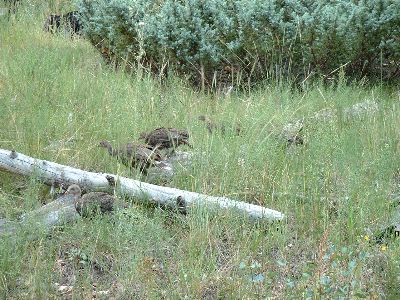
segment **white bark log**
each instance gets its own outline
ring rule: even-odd
[[[39,223],[45,227],[49,228],[71,222],[80,218],[80,216],[77,212],[75,208],[74,201],[64,202],[57,199],[37,209],[27,213],[22,216],[22,224],[29,224],[30,222],[34,222]]]
[[[23,215],[22,216],[20,221],[9,221],[4,219],[0,219],[0,237],[4,234],[11,234],[15,233],[17,229],[21,226],[39,225],[43,227],[47,231],[51,230],[53,227],[65,224],[76,220],[80,218],[80,216],[77,212],[73,201],[68,202],[58,201],[60,200],[55,200],[35,210],[29,212]]]
[[[12,151],[0,149],[0,168],[18,174],[28,176],[35,175],[42,181],[48,184],[58,183],[77,184],[90,190],[99,190],[106,191],[112,189],[115,182],[122,193],[144,201],[148,201],[170,207],[182,206],[183,205],[187,208],[193,205],[217,207],[223,209],[232,209],[240,211],[248,216],[252,219],[262,219],[273,221],[284,219],[284,215],[280,212],[260,206],[239,201],[235,201],[225,197],[217,197],[181,190],[174,188],[159,186],[111,174],[89,172],[63,165],[48,161],[37,159]]]

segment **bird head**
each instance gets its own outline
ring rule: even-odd
[[[111,147],[111,145],[108,141],[104,140],[99,143],[99,147],[107,148]]]
[[[80,196],[81,194],[81,187],[80,189],[79,185],[73,184],[69,186],[65,194],[76,196]]]
[[[204,115],[200,115],[198,118],[198,120],[202,121],[206,121],[207,119],[208,118]]]

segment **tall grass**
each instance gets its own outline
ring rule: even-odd
[[[76,299],[91,297],[94,283],[98,292],[108,290],[119,299],[188,299],[316,298],[396,298],[399,294],[399,240],[383,247],[370,243],[371,231],[387,219],[391,212],[387,196],[393,192],[393,177],[399,166],[399,91],[397,87],[375,87],[360,83],[341,82],[331,87],[318,83],[300,92],[281,84],[268,84],[248,93],[233,93],[228,97],[198,93],[176,77],[163,86],[147,75],[129,74],[109,68],[86,40],[49,35],[41,31],[44,14],[50,10],[44,4],[31,14],[26,6],[9,23],[0,18],[0,147],[88,170],[105,171],[146,180],[115,161],[96,145],[105,138],[119,145],[137,139],[140,132],[160,126],[188,128],[194,148],[195,159],[189,168],[182,168],[169,185],[174,187],[215,195],[224,195],[280,210],[289,216],[287,223],[271,225],[250,223],[238,217],[195,209],[186,217],[159,208],[140,205],[129,199],[130,208],[111,216],[79,221],[48,234],[38,232],[36,240],[28,237],[39,228],[24,228],[13,237],[0,237],[0,296],[9,299],[41,299],[59,297],[55,283],[74,286],[72,292]],[[14,219],[46,201],[46,190],[33,178],[21,178],[2,171],[0,175],[0,218]],[[276,136],[284,124],[306,117],[305,145],[287,148]],[[202,114],[230,123],[239,122],[243,129],[243,136],[209,134],[197,117]],[[377,101],[380,110],[375,114],[349,118],[345,117],[345,109],[367,99]],[[324,108],[336,109],[338,117],[329,122],[308,118]],[[74,141],[58,147],[48,147],[56,141]]]

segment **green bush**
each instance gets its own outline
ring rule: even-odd
[[[82,14],[82,19],[86,26],[86,32],[93,43],[105,45],[121,59],[160,69],[167,64],[180,72],[198,79],[200,73],[209,84],[215,77],[215,71],[230,73],[232,78],[239,73],[255,79],[261,79],[271,75],[303,78],[313,72],[328,74],[342,66],[349,75],[360,77],[366,76],[392,77],[399,73],[400,49],[400,0],[316,0],[185,0],[102,0],[98,1],[78,0],[78,6]]]

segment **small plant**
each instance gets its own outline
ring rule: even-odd
[[[88,255],[85,252],[78,248],[71,248],[68,252],[67,254],[68,260],[75,263],[80,266],[87,266],[90,262]]]

